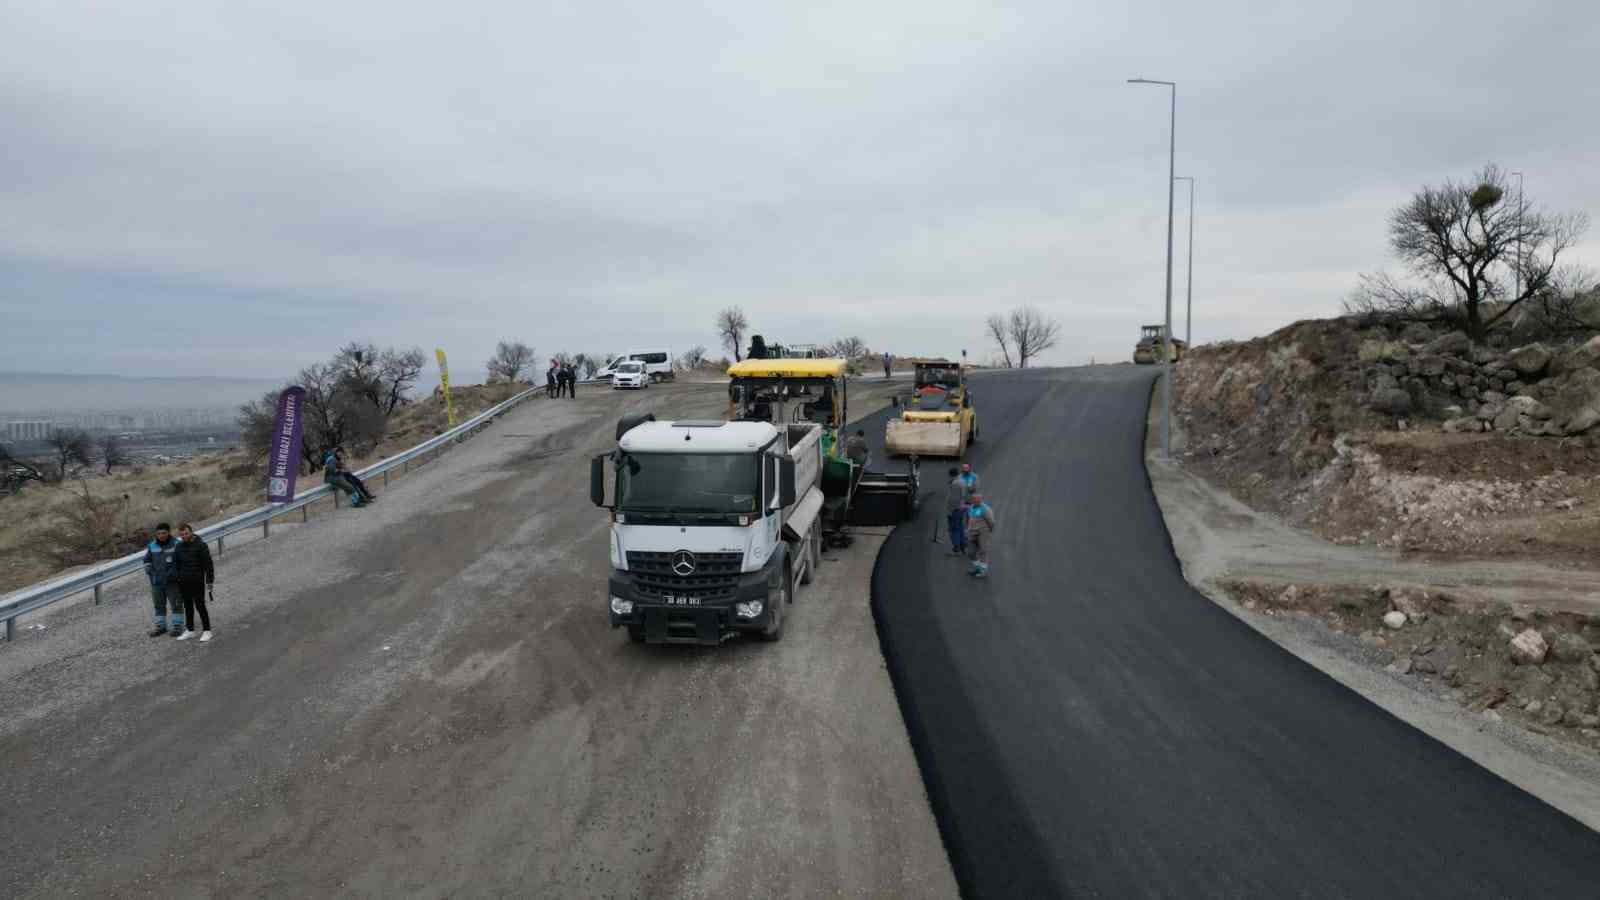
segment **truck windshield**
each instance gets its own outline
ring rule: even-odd
[[[618,469],[617,490],[618,506],[623,512],[754,513],[759,512],[757,458],[747,454],[675,454],[643,453],[633,455]]]

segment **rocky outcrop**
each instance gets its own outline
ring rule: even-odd
[[[1538,342],[1501,352],[1473,345],[1460,331],[1436,336],[1429,329],[1407,326],[1401,341],[1381,345],[1363,372],[1369,389],[1369,409],[1397,417],[1428,415],[1444,419],[1442,430],[1451,433],[1500,431],[1534,435],[1565,436],[1583,434],[1600,425],[1600,335],[1560,353]]]

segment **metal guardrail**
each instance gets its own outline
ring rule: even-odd
[[[72,596],[92,591],[98,605],[103,585],[136,572],[142,573],[144,550],[121,558],[98,564],[82,572],[34,585],[5,596],[0,602],[0,620],[4,620],[6,641],[14,640],[15,618]],[[303,522],[309,519],[309,505],[332,495],[337,506],[337,492],[327,483],[297,494],[290,502],[265,505],[198,530],[197,535],[203,540],[216,543],[219,556],[225,550],[225,537],[248,529],[261,528],[264,537],[269,535],[272,520],[297,510],[301,510]],[[546,390],[542,387],[532,388],[486,410],[469,420],[427,441],[357,472],[362,479],[383,475],[387,486],[389,473],[397,468],[408,469],[412,462],[449,444],[457,442],[524,401]]]

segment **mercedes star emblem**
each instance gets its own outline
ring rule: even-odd
[[[681,577],[687,577],[695,571],[696,565],[695,555],[686,550],[679,550],[674,553],[671,564],[672,572]]]

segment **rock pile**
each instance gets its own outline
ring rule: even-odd
[[[1561,354],[1539,343],[1502,351],[1473,345],[1463,333],[1452,332],[1417,343],[1407,342],[1433,334],[1425,329],[1403,333],[1401,341],[1387,342],[1376,348],[1364,372],[1373,411],[1401,417],[1419,414],[1444,415],[1443,431],[1456,433],[1490,431],[1559,436],[1583,434],[1600,424],[1600,335]]]

